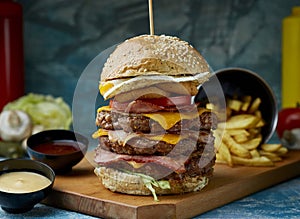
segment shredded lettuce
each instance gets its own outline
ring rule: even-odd
[[[171,189],[169,181],[165,180],[155,180],[154,178],[144,174],[138,173],[134,173],[130,172],[130,174],[134,174],[135,175],[140,176],[144,184],[151,192],[153,196],[154,200],[155,201],[159,201],[157,197],[155,189],[154,190],[153,186],[158,187],[162,189]]]
[[[68,104],[60,97],[55,98],[50,95],[46,95],[30,93],[14,101],[7,104],[2,110],[12,110],[16,109],[25,111],[31,118],[34,125],[42,125],[44,129],[69,129],[72,122],[72,117],[71,110]]]

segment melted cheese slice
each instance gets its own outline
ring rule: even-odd
[[[195,113],[191,113],[187,114],[188,113],[170,112],[158,112],[160,113],[156,113],[142,114],[145,116],[157,122],[166,130],[170,129],[171,128],[177,123],[182,120],[187,119],[192,119],[198,117],[199,115]]]
[[[98,113],[102,111],[111,111],[112,110],[110,106],[106,105],[108,106],[103,106],[99,108],[98,109],[97,111]]]
[[[171,112],[165,112],[147,113],[143,113],[142,115],[151,119],[157,122],[166,130],[170,129],[171,128],[177,123],[182,120],[188,120],[193,119],[197,117],[204,112],[209,111],[211,111],[209,109],[201,108],[199,109],[198,110],[198,114],[196,113],[191,113]],[[98,112],[105,111],[111,111],[111,108],[108,106],[104,106],[100,108],[99,107]]]
[[[105,93],[113,87],[114,87],[114,84],[109,82],[107,83],[100,83],[99,86],[99,90],[102,96],[103,94],[104,96],[104,92]]]
[[[92,134],[92,137],[95,139],[102,136],[108,136],[108,130],[102,129],[98,129],[97,131]]]
[[[149,136],[145,136],[146,138],[157,141],[163,141],[167,143],[175,145],[176,144],[181,140],[184,138],[186,138],[186,136],[184,136],[176,134],[169,134],[168,133],[161,135]]]

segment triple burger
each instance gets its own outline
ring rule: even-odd
[[[161,35],[141,35],[129,39],[117,46],[105,63],[100,76],[99,90],[104,99],[109,101],[109,105],[100,107],[97,111],[96,122],[98,129],[92,136],[99,139],[99,144],[95,150],[94,160],[97,165],[94,171],[105,187],[114,192],[138,195],[153,195],[157,201],[157,194],[177,194],[201,190],[208,182],[213,173],[215,157],[213,129],[217,126],[217,116],[208,109],[201,108],[193,101],[193,97],[197,94],[199,86],[209,79],[211,75],[209,66],[200,53],[188,43],[176,37]]]

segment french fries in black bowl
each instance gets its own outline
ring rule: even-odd
[[[218,108],[217,104],[211,104],[208,100],[207,90],[219,90],[213,87],[220,86],[223,93],[224,102],[226,103],[224,116],[219,119],[219,123],[215,135],[216,139],[217,163],[224,163],[230,166],[238,165],[251,166],[273,166],[275,162],[282,160],[287,151],[281,144],[269,144],[267,143],[271,138],[275,131],[278,118],[278,110],[275,96],[271,88],[265,80],[257,74],[247,69],[239,68],[226,68],[215,72],[214,76],[216,80],[211,80],[207,82],[200,88],[195,100],[196,102],[205,103],[207,108]],[[218,98],[222,97],[221,93]]]

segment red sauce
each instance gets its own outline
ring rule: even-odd
[[[73,141],[66,141],[62,140],[64,141],[54,141],[48,142],[38,145],[37,145],[32,149],[34,150],[38,152],[39,152],[52,155],[60,155],[73,153],[80,150],[80,145],[81,143]]]

